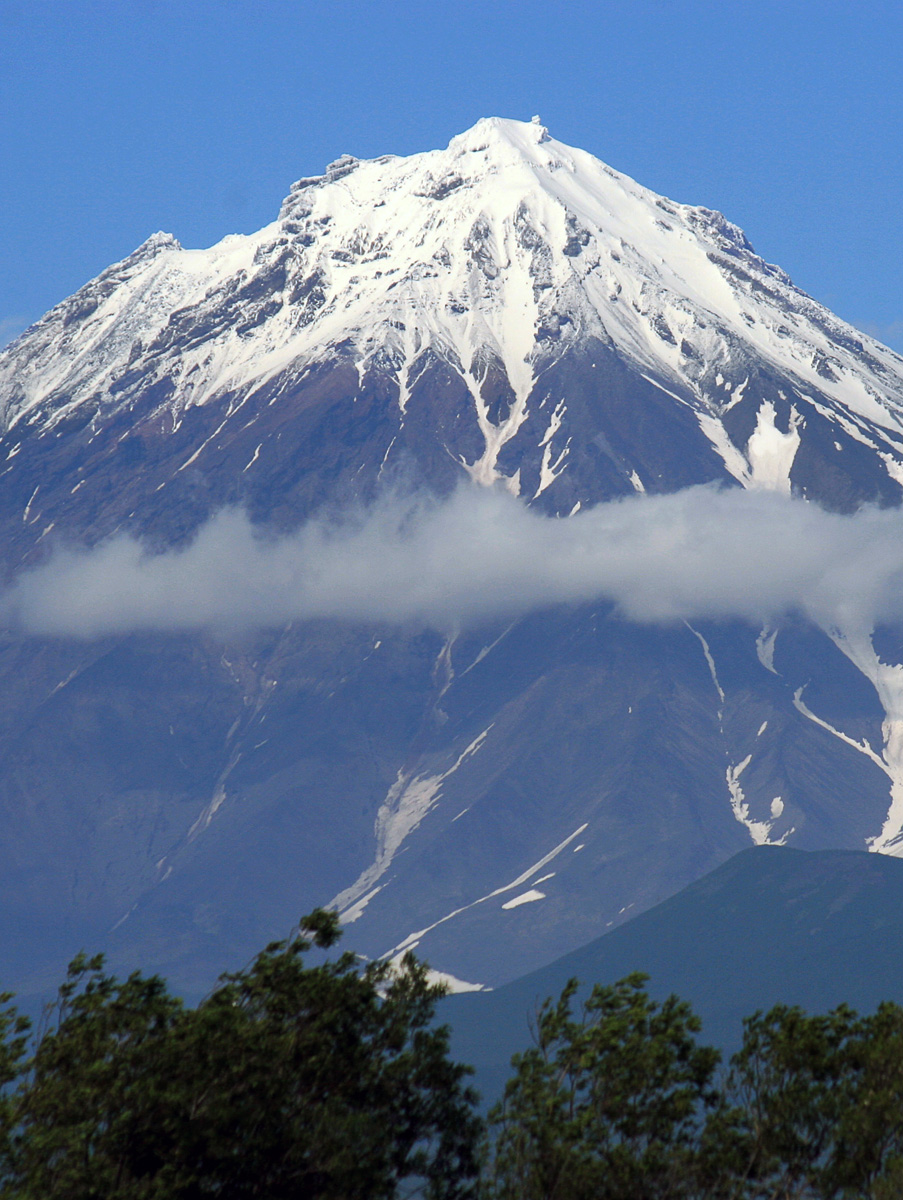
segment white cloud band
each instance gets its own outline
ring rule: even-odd
[[[154,555],[130,536],[120,535],[90,550],[59,548],[45,563],[22,574],[3,597],[0,611],[7,622],[32,633],[83,637],[142,630],[238,629],[281,625],[291,620],[323,617],[362,621],[417,622],[443,629],[498,616],[513,616],[545,605],[609,599],[629,618],[648,622],[699,617],[739,617],[759,622],[796,609],[827,625],[903,617],[903,510],[866,508],[851,516],[832,514],[806,502],[769,493],[700,487],[665,496],[638,496],[602,504],[563,520],[543,516],[502,492],[465,487],[446,500],[390,496],[368,509],[309,521],[294,533],[276,538],[254,528],[241,510],[227,509],[212,518],[187,547]]]

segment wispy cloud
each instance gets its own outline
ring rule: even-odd
[[[852,516],[831,514],[801,500],[766,493],[698,487],[668,496],[639,496],[600,505],[565,520],[541,516],[507,494],[467,487],[445,500],[390,496],[370,508],[310,521],[290,536],[273,537],[254,528],[241,510],[224,510],[208,522],[186,548],[154,555],[133,538],[120,535],[90,550],[60,548],[46,563],[21,575],[0,600],[0,616],[30,633],[82,637],[141,630],[238,629],[279,625],[292,620],[325,617],[353,621],[418,622],[441,630],[554,604],[609,599],[630,619],[655,622],[698,617],[739,617],[759,622],[798,610],[823,623],[865,622],[903,616],[903,511],[867,508]]]

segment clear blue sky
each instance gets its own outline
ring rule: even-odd
[[[786,268],[798,284],[841,315],[903,350],[903,6],[899,0],[595,0],[591,2],[319,0],[0,0],[0,343],[159,228],[175,234],[186,246],[207,246],[229,232],[254,230],[272,219],[291,182],[347,151],[362,157],[435,148],[483,115],[540,116],[555,137],[584,148],[673,199],[716,207],[744,228],[760,254]]]

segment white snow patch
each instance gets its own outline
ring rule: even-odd
[[[433,671],[434,678],[441,681],[441,689],[437,699],[441,699],[453,683],[455,675],[452,659],[452,650],[458,634],[453,634],[447,638],[437,658]],[[465,755],[469,752],[465,751]]]
[[[754,844],[759,845],[773,844],[784,845],[787,839],[795,830],[791,827],[775,842],[770,836],[774,821],[769,822],[757,820],[752,817],[740,780],[742,774],[750,764],[752,756],[748,754],[738,764],[728,764],[726,771],[726,779],[732,811],[735,819],[747,829]],[[719,696],[720,704],[718,712],[719,724],[723,722],[725,695],[718,678],[715,663],[706,639],[686,621],[687,628],[700,640],[713,683]],[[762,723],[756,735],[757,740],[767,728],[768,721]],[[777,815],[772,813],[773,819]],[[721,730],[723,736],[723,724]]]
[[[643,378],[648,382],[667,395],[681,404],[687,404],[686,400],[676,393],[667,388],[658,380],[648,375],[641,372]]]
[[[743,382],[732,391],[730,401],[724,406],[723,411],[726,412],[742,401],[744,393],[749,381],[748,376]],[[731,386],[729,382],[725,382],[725,390],[731,391]]]
[[[362,915],[367,905],[383,887],[385,885],[378,885],[363,896],[354,904],[342,913],[342,921],[346,924],[352,923]]]
[[[364,870],[355,882],[332,899],[328,906],[337,910],[343,923],[349,923],[359,917],[370,898],[376,894],[375,883],[384,875],[405,839],[415,830],[438,800],[442,785],[464,762],[478,751],[492,728],[492,723],[470,743],[447,770],[439,774],[415,776],[401,768],[378,812],[375,824],[376,852],[374,862]],[[362,903],[361,898],[368,893],[367,900]]]
[[[211,799],[201,812],[188,831],[187,839],[189,843],[195,840],[197,836],[208,828],[216,814],[222,806],[226,798],[226,785],[229,775],[242,757],[241,751],[233,751],[226,765],[218,779]]]
[[[54,686],[52,690],[48,695],[48,699],[65,687],[80,673],[81,668],[76,667],[69,673],[67,677]]]
[[[27,523],[33,502],[40,488],[40,484],[35,487],[28,501],[23,512],[23,518],[22,516],[23,523]]]
[[[774,652],[776,639],[778,632],[777,628],[773,629],[763,627],[756,640],[756,650],[758,659],[763,667],[773,674],[779,675],[774,666]]]
[[[447,994],[458,994],[494,990],[487,985],[465,981],[449,973],[427,967],[426,975],[427,981],[431,986],[439,985],[444,988]],[[398,953],[393,955],[389,962],[390,968],[395,972],[401,972],[404,956],[415,949],[418,943],[414,942]]]
[[[507,910],[513,909],[522,905],[547,898],[544,893],[536,889],[532,889],[502,904],[502,909]]]
[[[784,845],[794,829],[787,830],[778,840],[772,840],[770,836],[774,822],[784,810],[779,798],[780,810],[775,812],[775,800],[771,805],[772,821],[760,821],[751,817],[749,806],[739,779],[750,763],[752,756],[748,755],[736,765],[728,765],[726,772],[726,780],[730,796],[732,809],[735,819],[747,829],[754,845]]]
[[[553,462],[552,439],[561,427],[563,416],[566,411],[566,404],[562,399],[556,407],[550,419],[549,425],[539,445],[543,452],[540,468],[540,481],[533,498],[534,500],[553,483],[564,470],[566,465],[565,461],[569,453],[571,441],[570,437]]]
[[[708,644],[703,635],[685,621],[686,626],[700,641],[713,683],[717,691],[720,701],[721,707],[719,710],[719,721],[722,716],[723,706],[725,702],[725,694],[718,679],[715,663]]]
[[[482,647],[473,661],[461,673],[460,678],[462,678],[483,661],[489,653],[496,648],[503,639],[507,636],[517,623],[515,620],[490,644]]]
[[[550,418],[549,424],[545,433],[539,443],[540,448],[547,446],[561,427],[564,414],[567,410],[564,400],[561,400],[556,406]]]
[[[756,427],[747,444],[747,452],[751,473],[750,486],[779,492],[787,495],[791,495],[790,471],[801,440],[799,428],[803,421],[795,406],[791,408],[789,428],[786,434],[781,433],[775,425],[776,411],[772,401],[764,401],[758,410]]]
[[[883,462],[888,474],[894,481],[903,486],[903,464],[899,460],[889,453],[883,452],[879,452],[879,457]]]
[[[884,760],[863,737],[862,742],[857,741],[815,714],[805,703],[802,698],[805,687],[801,686],[795,690],[793,698],[794,707],[803,715],[852,748],[868,757],[879,769],[888,774],[888,766]]]
[[[882,724],[883,752],[878,764],[882,766],[891,781],[891,801],[881,832],[866,840],[870,851],[903,857],[903,665],[883,663],[873,647],[871,635],[862,631],[853,632],[834,630],[831,635],[837,646],[874,686],[886,717]]]
[[[434,985],[438,984],[444,986],[448,994],[458,994],[476,992],[485,992],[494,990],[489,986],[484,984],[464,981],[449,973],[429,968],[427,972],[427,980],[429,984]]]
[[[397,439],[397,435],[394,435],[391,440],[385,452],[378,472],[377,479],[379,480],[382,476],[389,454]]]
[[[393,955],[414,946],[429,932],[464,912],[507,892],[515,890],[530,881],[539,871],[556,857],[588,827],[588,823],[584,823],[546,855],[511,882],[475,900],[452,911],[423,929],[409,935],[388,953]]]
[[[728,473],[745,487],[750,486],[750,476],[747,461],[739,450],[731,441],[721,421],[710,413],[698,412],[697,417],[701,430],[723,462]]]
[[[224,428],[230,416],[227,416],[218,426],[210,436],[202,442],[194,452],[177,468],[177,473],[183,471],[194,463],[203,451],[219,434]]]

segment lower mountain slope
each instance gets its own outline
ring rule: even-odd
[[[771,846],[745,850],[674,896],[601,937],[547,965],[493,991],[447,997],[440,1018],[452,1024],[454,1054],[477,1067],[477,1081],[487,1099],[498,1094],[508,1074],[509,1056],[530,1044],[530,1019],[546,996],[557,997],[569,978],[578,977],[584,995],[594,983],[609,984],[636,970],[650,975],[648,989],[656,999],[675,993],[690,1003],[703,1022],[700,1040],[730,1053],[739,1046],[743,1017],[782,1003],[821,1013],[844,1002],[865,1014],[887,999],[903,1005],[903,862],[889,857],[851,851],[806,852]]]

